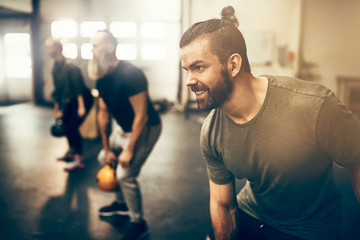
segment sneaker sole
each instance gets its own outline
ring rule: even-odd
[[[68,171],[66,172],[72,171],[79,168],[84,168],[85,167],[85,163],[80,163],[74,166],[69,168],[65,168],[64,171]]]
[[[69,163],[68,162],[74,161],[74,159],[72,158],[68,158],[64,159],[62,158],[58,158],[57,161]]]
[[[120,215],[127,215],[129,214],[128,210],[127,212],[123,211],[114,211],[112,212],[98,212],[99,217],[100,216],[105,216],[105,217],[109,216]]]

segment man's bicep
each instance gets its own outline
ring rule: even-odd
[[[107,107],[105,102],[104,102],[103,98],[99,97],[98,100],[98,107],[100,111],[107,111]]]
[[[135,114],[135,115],[140,114],[145,114],[146,116],[147,110],[147,92],[145,91],[143,91],[135,95],[129,97],[129,100]]]
[[[217,158],[219,157],[214,156],[210,156],[205,153],[203,148],[203,154],[204,160],[206,164],[208,177],[211,181],[217,184],[225,184],[234,181],[234,177],[232,173],[227,169],[222,159]]]
[[[222,205],[226,205],[229,206],[234,204],[235,198],[235,191],[234,182],[230,182],[225,184],[218,184],[214,182],[210,179],[209,181],[210,195],[210,200],[218,203]]]

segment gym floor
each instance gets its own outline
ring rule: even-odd
[[[51,108],[36,106],[30,102],[11,106],[0,106],[0,229],[1,239],[97,239],[120,239],[127,217],[109,217],[101,219],[97,214],[99,208],[114,201],[114,194],[102,191],[96,186],[95,176],[100,167],[95,157],[101,148],[100,139],[86,139],[84,144],[86,167],[70,173],[63,171],[64,163],[56,161],[56,157],[61,156],[66,150],[66,139],[50,137],[49,128],[53,121],[53,113]],[[210,222],[209,211],[209,191],[205,167],[200,153],[199,140],[201,121],[205,118],[203,113],[193,112],[186,115],[175,110],[162,114],[163,129],[161,137],[143,168],[139,179],[143,195],[144,214],[148,224],[151,240],[181,240],[204,239]],[[347,171],[335,166],[336,179],[339,190],[343,197],[342,240],[360,240],[360,205],[355,201]],[[242,181],[238,181],[237,189],[241,189]]]

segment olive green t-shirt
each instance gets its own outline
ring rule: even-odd
[[[209,178],[216,184],[225,184],[231,182],[235,179],[247,179],[246,184],[237,197],[239,208],[254,217],[275,228],[288,234],[306,239],[331,239],[336,237],[339,227],[341,208],[340,196],[336,193],[333,172],[333,162],[345,167],[351,167],[360,160],[360,127],[359,123],[352,114],[335,96],[331,91],[321,85],[292,78],[282,77],[266,76],[269,83],[264,103],[258,114],[250,121],[244,124],[238,124],[232,121],[221,109],[214,109],[204,121],[201,134],[201,146],[203,155],[207,165]]]

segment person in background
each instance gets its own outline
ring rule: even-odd
[[[151,152],[159,137],[161,132],[161,121],[159,115],[154,109],[149,96],[147,79],[142,71],[126,61],[120,61],[116,58],[116,54],[117,41],[109,31],[104,30],[97,32],[91,40],[93,57],[89,63],[88,70],[89,76],[93,79],[97,79],[96,85],[99,92],[99,102],[98,121],[103,147],[98,156],[98,160],[102,164],[116,165],[116,175],[120,187],[117,192],[115,201],[108,206],[102,207],[99,211],[99,215],[104,216],[110,216],[114,214],[128,214],[130,217],[130,221],[126,228],[123,239],[139,239],[148,235],[148,228],[143,216],[141,193],[139,184],[137,180],[143,165]],[[116,125],[112,129],[111,137],[109,136],[110,118],[116,120]]]
[[[80,68],[69,62],[63,55],[63,46],[59,39],[48,38],[45,42],[46,51],[50,57],[54,59],[54,65],[52,70],[52,74],[54,86],[54,91],[52,95],[54,101],[55,119],[61,119],[63,129],[64,129],[68,144],[68,149],[63,157],[57,158],[59,160],[67,162],[65,169],[67,172],[79,168],[83,168],[85,165],[82,155],[83,151],[83,140],[79,130],[81,124],[87,115],[91,108],[93,103],[93,98],[90,91],[86,86]]]
[[[289,240],[295,239],[330,240],[339,239],[339,234],[341,211],[341,200],[335,186],[333,168],[334,163],[348,169],[352,180],[355,195],[360,202],[360,124],[351,112],[337,98],[333,92],[321,85],[293,78],[266,75],[257,77],[252,74],[247,56],[245,40],[239,30],[234,8],[230,6],[223,8],[220,19],[212,19],[193,24],[183,35],[180,42],[182,67],[187,71],[186,85],[195,93],[199,108],[210,112],[203,123],[200,142],[203,156],[208,170],[210,194],[210,211],[212,228],[206,239],[256,239]],[[235,179],[246,179],[246,184],[236,196],[235,190]]]

